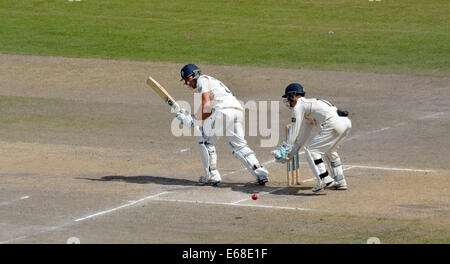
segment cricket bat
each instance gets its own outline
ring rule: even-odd
[[[180,109],[180,106],[170,95],[158,82],[151,77],[149,77],[146,82],[168,105],[176,110],[176,109]]]

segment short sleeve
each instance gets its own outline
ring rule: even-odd
[[[203,77],[199,77],[197,81],[197,86],[198,92],[202,94],[208,92],[210,92],[209,84],[209,80],[208,79]]]

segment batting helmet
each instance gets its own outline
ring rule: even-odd
[[[301,96],[305,96],[305,92],[303,86],[298,83],[290,83],[285,89],[285,94],[281,97],[285,98],[289,98],[289,95],[295,95],[300,94]]]
[[[181,81],[193,75],[194,79],[197,79],[200,75],[201,71],[199,67],[198,67],[194,64],[186,64],[181,70]]]

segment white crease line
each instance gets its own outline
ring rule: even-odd
[[[242,171],[246,171],[248,169],[244,168],[243,168],[227,173],[223,175],[222,174],[222,178],[226,176],[228,176]],[[275,163],[275,160],[271,160],[267,161],[261,164],[264,166],[269,166],[274,163]]]
[[[379,170],[383,170],[400,171],[404,171],[421,172],[435,172],[435,170],[414,169],[404,168],[400,168],[382,167],[369,166],[355,165],[347,165],[350,166],[353,168],[373,169]]]
[[[382,170],[402,171],[424,172],[437,172],[434,170],[424,169],[420,169],[402,168],[384,167],[371,166],[357,165],[344,165],[344,170],[349,170],[355,168],[367,169]],[[308,165],[308,163],[302,162],[299,164]]]
[[[128,203],[124,205],[108,210],[97,213],[81,218],[74,220],[74,222],[67,223],[61,225],[50,227],[40,231],[27,235],[14,238],[9,240],[3,241],[0,242],[0,244],[6,244],[15,241],[23,239],[36,235],[56,230],[70,225],[74,223],[75,222],[79,222],[93,217],[109,213],[120,209],[134,205],[140,202],[154,198],[156,198],[164,194],[170,193],[172,192],[163,192],[158,194],[150,196],[145,197],[136,201],[131,201]],[[26,198],[30,196],[24,196],[23,199],[28,199]]]
[[[31,197],[29,196],[23,196],[23,197],[16,199],[10,201],[0,202],[0,206],[3,206],[8,205],[15,202],[22,200],[28,199]]]
[[[159,198],[154,200],[169,201],[180,202],[193,203],[216,204],[220,205],[241,206],[245,206],[267,208],[285,209],[298,210],[310,210],[312,209],[289,207],[270,206],[260,205],[256,205],[238,204],[242,202],[249,200],[249,198],[243,199],[232,203],[214,202],[207,202],[193,201],[181,200],[163,199]],[[82,218],[75,220],[76,222],[81,221],[97,216],[112,212],[135,204],[145,200],[155,198],[161,195],[165,194],[170,192],[164,192],[159,194],[151,196],[146,197],[137,201],[132,201],[124,205],[108,210],[101,212]],[[343,170],[349,170],[353,168],[380,169],[379,170],[413,171],[418,172],[435,172],[432,170],[426,170],[410,169],[398,168],[376,167],[367,166],[351,165],[347,165],[348,167]],[[357,136],[348,138],[347,140],[350,140],[364,136],[384,131],[390,129],[391,127],[382,128],[370,131],[363,135],[357,135]],[[223,175],[223,177],[231,175],[236,173],[242,171],[246,170],[246,168],[242,168]],[[263,163],[264,167],[275,163],[275,160],[270,160]],[[271,193],[284,189],[289,187],[282,187],[271,191]],[[315,177],[308,179],[301,182],[304,183],[309,181],[313,181]],[[181,152],[185,152],[189,150],[189,148],[178,151]],[[299,155],[305,154],[304,152],[300,152]],[[398,123],[401,124],[407,124],[405,123]]]
[[[317,178],[314,177],[312,178],[307,179],[303,181],[302,182],[302,183],[311,182],[309,181],[313,181]]]
[[[434,118],[443,114],[446,114],[450,112],[436,112],[438,113],[434,113],[432,114],[426,115],[418,119],[421,120],[430,118]]]
[[[143,198],[136,201],[132,201],[128,203],[118,207],[108,210],[96,213],[85,217],[74,220],[76,222],[82,221],[90,218],[105,214],[121,209],[127,207],[134,205],[140,202],[160,196],[171,192],[163,192],[161,193]]]
[[[271,164],[276,162],[276,160],[274,159],[272,160],[268,160],[270,161],[265,162],[261,165],[266,166],[267,166]]]
[[[157,197],[163,194],[170,193],[168,192],[164,192],[153,196],[146,197],[137,201],[132,201],[122,206],[116,208],[101,212],[82,218],[76,219],[75,222],[81,221],[100,215],[115,211],[120,209],[126,207],[133,205],[141,201],[155,197]],[[248,200],[248,198],[232,203],[216,203],[210,202],[210,203],[222,205],[237,206],[257,207],[266,208],[282,209],[297,210],[312,210],[312,209],[289,207],[268,206],[260,205],[254,205],[238,204],[243,201]],[[356,167],[357,168],[377,169],[386,170],[404,170],[408,171],[412,169],[387,168],[381,167],[372,167],[366,166],[350,165],[350,168],[344,168],[344,170],[348,170]],[[365,135],[383,131],[389,128],[382,128],[377,130],[371,131],[365,134],[347,138],[343,141],[351,140],[362,137]],[[163,199],[158,198],[154,200],[169,201],[177,202],[196,203],[208,203],[206,202],[201,202],[191,201]],[[17,238],[6,241],[0,242],[0,244],[8,243],[12,241],[19,240],[30,236],[22,236]],[[242,171],[247,170],[244,168],[222,175],[227,176]],[[262,164],[266,166],[275,163],[275,160],[270,160]],[[428,172],[434,172],[429,170],[413,170],[411,171]],[[57,229],[67,225],[66,223],[65,225],[54,227],[49,230],[52,230]],[[313,181],[315,177],[308,179],[301,182],[304,183],[309,181]],[[271,191],[273,192],[287,188],[288,187],[284,187]],[[29,198],[29,196],[25,196],[20,198],[20,200],[27,199]],[[178,152],[184,152],[190,149],[183,149]],[[407,123],[400,123],[396,126],[402,125]],[[48,232],[45,230],[38,233]],[[304,152],[301,152],[300,155],[304,154]],[[436,115],[441,113],[436,113]],[[2,204],[0,202],[0,207]],[[428,117],[433,115],[429,115]]]
[[[223,175],[222,174],[222,178],[226,176],[228,176],[236,173],[239,172],[246,170],[246,168],[241,168],[241,169],[230,172]]]
[[[242,204],[236,204],[233,206],[248,207],[266,208],[273,209],[279,209],[292,210],[309,211],[314,211],[316,210],[308,208],[292,207],[274,206],[264,205],[260,205]],[[233,205],[231,204],[226,204],[229,205]]]
[[[410,169],[406,168],[401,168],[379,167],[370,166],[350,165],[344,165],[344,166],[343,170],[346,171],[354,168],[371,169],[385,170],[400,171],[405,171],[424,172],[435,172],[432,170]],[[237,205],[242,202],[250,200],[252,198],[246,198],[230,203],[236,205]],[[317,178],[314,177],[301,181],[301,183],[311,182],[315,180]],[[268,194],[281,190],[288,188],[288,187],[289,186],[285,187],[278,188],[267,193]],[[277,162],[274,160],[269,160],[271,161],[264,162],[263,165],[266,165],[271,164]],[[223,175],[225,176],[233,174],[242,170],[246,170],[244,169],[246,168],[239,170]],[[382,131],[390,128],[388,127],[380,129],[377,131]],[[303,162],[300,164],[309,164],[307,163],[303,163]],[[261,194],[265,196],[266,193]],[[300,155],[305,153],[301,152]]]
[[[368,136],[370,134],[372,134],[384,131],[389,129],[392,127],[385,127],[383,128],[367,132]]]
[[[377,129],[366,132],[363,134],[347,137],[343,139],[343,142],[352,140],[367,136],[373,134],[378,133],[389,129],[392,127],[385,127],[383,128]],[[395,126],[397,127],[401,125],[402,125],[407,123],[400,123]]]
[[[25,235],[25,236],[18,237],[10,240],[5,241],[1,241],[0,244],[5,244],[18,240],[23,239],[29,237],[29,235]]]
[[[0,242],[0,244],[4,244],[11,243],[11,242],[27,238],[33,236],[48,232],[60,229],[64,227],[72,224],[72,221],[71,223],[67,223],[56,226],[44,228],[44,229],[30,234],[14,238],[9,240],[3,241]]]
[[[290,207],[274,206],[264,205],[238,204],[234,203],[218,202],[195,201],[187,200],[167,199],[161,198],[157,198],[159,199],[154,199],[154,201],[163,201],[172,202],[189,203],[202,204],[221,205],[230,206],[251,207],[263,208],[276,209],[295,210],[308,211],[312,211],[313,209],[306,208]]]
[[[250,200],[252,198],[244,198],[246,199],[242,199],[235,202],[230,203],[232,204],[237,204],[241,202]]]
[[[261,193],[260,196],[273,193],[287,188],[289,187],[281,187],[279,188],[278,188],[266,193]],[[246,201],[250,200],[252,198],[246,198],[235,202],[232,202],[232,204],[237,204]],[[305,183],[308,182],[313,181],[317,178],[314,177],[312,178],[311,178],[301,181],[301,183]],[[348,166],[348,167],[343,169],[345,172],[345,170],[349,170],[355,167],[353,166]]]
[[[377,129],[370,131],[366,132],[363,134],[353,136],[345,138],[344,139],[343,141],[347,141],[356,139],[369,135],[377,133],[390,129],[392,127],[385,127],[383,128]],[[443,114],[446,114],[450,112],[436,112],[438,113],[434,113],[423,116],[412,120],[412,121],[417,120],[421,120],[425,119],[434,118]],[[394,125],[394,127],[398,127],[409,124],[406,122],[401,122]]]
[[[269,192],[265,193],[260,193],[261,196],[264,195],[273,193],[277,191],[285,189],[287,187],[280,187],[282,188],[277,188]],[[252,198],[247,198],[234,202],[230,203],[232,204],[237,204],[244,201],[250,200]]]

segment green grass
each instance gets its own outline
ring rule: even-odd
[[[349,0],[283,1],[278,0],[232,1],[228,0],[187,2],[178,0],[168,1],[104,0],[73,2],[62,0],[0,0],[0,52],[9,53],[140,60],[282,67],[407,73],[439,75],[449,75],[450,64],[449,2],[445,0],[384,0],[380,2],[370,2],[366,0]]]

